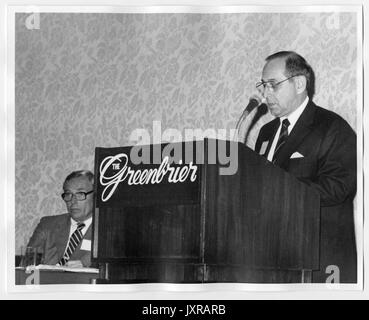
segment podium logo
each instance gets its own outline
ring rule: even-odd
[[[182,183],[189,179],[192,183],[196,181],[197,175],[196,175],[198,167],[191,162],[188,164],[182,165],[182,161],[178,161],[180,166],[174,167],[169,164],[169,157],[165,157],[158,168],[152,169],[139,169],[135,170],[128,166],[128,154],[123,153],[112,156],[108,156],[101,162],[99,170],[100,174],[100,184],[105,187],[102,193],[101,200],[105,202],[110,199],[119,184],[124,181],[127,180],[128,185],[160,184],[165,178],[168,183]],[[109,175],[108,172],[113,171],[113,174]]]

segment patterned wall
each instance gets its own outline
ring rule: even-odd
[[[352,13],[303,13],[177,14],[106,14],[40,13],[40,29],[28,30],[25,26],[26,14],[16,14],[15,94],[16,166],[15,178],[16,198],[15,214],[16,230],[16,251],[26,244],[41,216],[65,213],[65,206],[60,196],[64,177],[72,171],[79,169],[93,169],[94,146],[119,146],[129,144],[128,136],[136,128],[152,129],[153,120],[161,121],[162,130],[169,128],[232,129],[254,90],[254,83],[259,80],[265,57],[279,50],[294,50],[306,57],[316,72],[317,82],[316,103],[338,112],[356,129],[357,44],[356,16]],[[255,127],[248,142],[252,147],[261,125],[272,118],[267,114]]]

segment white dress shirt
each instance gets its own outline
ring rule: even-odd
[[[309,100],[307,96],[304,101],[299,107],[286,117],[281,117],[280,120],[280,124],[276,133],[274,137],[272,145],[268,154],[267,160],[272,161],[280,133],[282,125],[283,120],[287,118],[288,119],[290,124],[288,128],[288,135],[289,135],[299,118],[305,109],[307,105]]]

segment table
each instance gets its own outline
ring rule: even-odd
[[[36,284],[89,284],[94,283],[99,277],[99,273],[81,272],[70,272],[58,270],[36,270],[30,273],[26,273],[25,268],[16,268],[15,270],[16,274],[15,279],[15,285]],[[28,278],[28,284],[26,282]]]

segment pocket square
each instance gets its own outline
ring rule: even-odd
[[[259,154],[262,155],[264,155],[266,151],[269,141],[265,141],[261,144],[263,145],[261,146]]]
[[[290,159],[303,158],[304,156],[298,152],[296,152],[292,154],[290,158]]]

